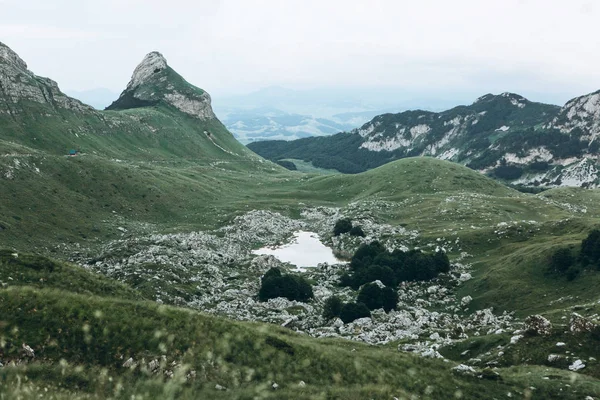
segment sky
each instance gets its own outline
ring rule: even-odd
[[[77,91],[103,87],[119,93],[126,86],[133,70],[146,53],[155,50],[162,52],[169,64],[190,82],[217,96],[240,94],[275,85],[296,89],[325,88],[392,88],[409,93],[497,93],[509,91],[527,95],[533,100],[557,103],[579,95],[600,89],[600,33],[597,22],[600,16],[600,3],[592,0],[409,0],[284,0],[159,0],[0,0],[0,40],[16,51],[36,74],[56,80],[62,89]]]

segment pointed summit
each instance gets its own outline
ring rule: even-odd
[[[147,54],[135,69],[127,86],[118,99],[109,106],[106,110],[120,110],[143,107],[164,105],[176,108],[180,111],[197,118],[204,120],[216,118],[212,110],[210,96],[205,91],[192,85],[171,68],[162,54],[156,51]]]
[[[135,69],[131,79],[127,86],[128,90],[134,89],[142,84],[154,74],[156,74],[164,70],[168,67],[167,62],[163,55],[160,53],[155,51],[147,54],[139,65]]]

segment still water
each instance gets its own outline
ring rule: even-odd
[[[321,263],[325,263],[334,264],[343,262],[335,257],[331,248],[327,247],[319,240],[319,235],[313,232],[299,231],[293,234],[294,237],[290,243],[276,247],[265,247],[253,251],[253,254],[262,255],[272,255],[281,261],[289,263],[296,266],[298,270],[302,271],[309,267],[314,267]]]

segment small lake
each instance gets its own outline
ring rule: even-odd
[[[264,247],[260,249],[251,251],[255,255],[272,255],[281,261],[289,263],[296,266],[298,271],[303,271],[307,268],[311,267],[315,267],[320,263],[326,263],[330,264],[343,263],[344,261],[337,259],[334,255],[332,249],[326,246],[319,240],[319,235],[313,232],[300,231],[293,233],[293,238],[290,243],[276,247]]]

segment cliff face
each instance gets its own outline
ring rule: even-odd
[[[61,92],[56,82],[48,78],[40,77],[36,75],[27,69],[27,65],[17,54],[4,44],[0,42],[0,113],[15,115],[23,112],[23,108],[24,102],[29,101],[42,104],[49,106],[49,110],[60,111],[59,109],[64,109],[80,111],[84,112],[89,111],[93,111],[93,107],[88,106],[77,100],[69,97]]]
[[[118,99],[109,106],[107,110],[118,110],[149,106],[157,105],[161,103],[175,108],[184,113],[202,120],[212,119],[216,118],[211,106],[211,98],[206,92],[186,82],[179,74],[169,67],[166,60],[160,52],[151,52],[145,56],[141,63],[136,67],[129,83]]]

